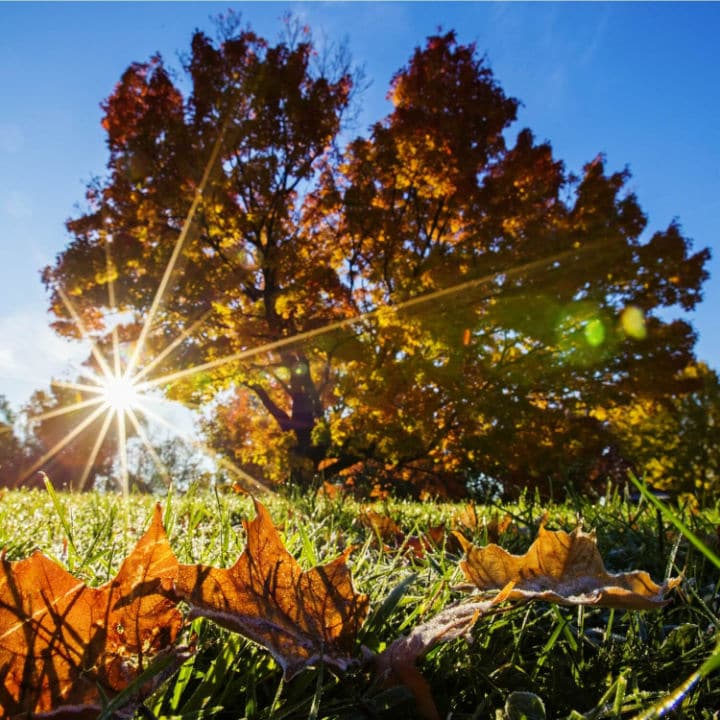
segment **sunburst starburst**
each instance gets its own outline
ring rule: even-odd
[[[129,410],[137,408],[142,403],[142,394],[135,382],[130,378],[125,377],[125,375],[117,376],[113,375],[103,379],[100,388],[103,400],[116,414],[124,413]]]
[[[84,408],[90,412],[39,458],[17,479],[20,484],[40,469],[96,421],[102,422],[82,472],[75,485],[80,491],[84,488],[112,424],[115,420],[121,474],[120,483],[125,494],[129,489],[128,466],[128,425],[142,443],[166,482],[170,484],[170,475],[151,443],[139,416],[165,427],[182,439],[212,457],[217,464],[231,471],[235,477],[256,490],[268,490],[264,486],[225,458],[218,458],[211,448],[192,437],[148,407],[147,403],[158,401],[157,387],[173,380],[173,374],[152,378],[151,373],[193,333],[205,320],[207,313],[193,323],[153,358],[144,357],[152,324],[166,293],[178,259],[184,246],[193,217],[200,202],[212,168],[217,161],[225,129],[224,125],[215,143],[199,186],[140,332],[128,359],[123,357],[119,338],[118,307],[113,280],[116,274],[111,255],[111,238],[105,237],[109,312],[106,318],[111,324],[111,357],[107,357],[93,340],[75,306],[60,286],[56,289],[69,315],[75,323],[82,338],[90,343],[90,349],[96,370],[83,378],[83,382],[53,381],[53,384],[76,391],[82,398],[76,402],[54,408],[31,419],[37,421],[68,415]]]

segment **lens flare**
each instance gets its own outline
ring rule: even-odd
[[[623,311],[620,317],[620,322],[622,329],[627,336],[637,340],[643,340],[647,335],[646,322],[644,312],[639,308],[635,306],[628,306]]]
[[[588,344],[593,347],[599,347],[604,342],[606,335],[605,327],[602,321],[598,318],[593,318],[586,323],[584,330],[584,335]]]

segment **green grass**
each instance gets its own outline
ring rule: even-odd
[[[716,507],[697,515],[677,507],[659,512],[648,497],[636,504],[625,501],[625,491],[613,490],[598,504],[579,498],[549,507],[530,497],[511,505],[477,509],[480,515],[510,514],[514,521],[500,537],[500,545],[513,552],[524,552],[533,540],[545,511],[547,528],[571,530],[580,517],[586,529],[596,528],[599,547],[609,571],[648,570],[656,581],[681,572],[686,578],[668,606],[659,611],[629,612],[588,607],[579,609],[532,603],[482,617],[474,627],[471,644],[462,639],[436,646],[418,665],[431,687],[441,716],[461,720],[523,716],[526,701],[525,717],[543,717],[538,707],[543,704],[547,718],[718,718],[720,684],[714,674],[720,662],[718,647],[720,569],[716,564],[720,510]],[[361,661],[364,652],[380,652],[395,639],[465,595],[455,587],[464,580],[458,566],[459,552],[451,543],[419,558],[397,549],[385,549],[372,532],[358,521],[360,506],[351,499],[327,500],[307,495],[264,500],[289,549],[304,567],[329,561],[350,544],[355,547],[350,560],[356,589],[370,595],[371,611],[358,639],[358,666],[341,677],[324,667],[308,669],[287,683],[268,651],[203,619],[193,621],[192,630],[197,633],[197,653],[146,702],[146,718],[321,718],[356,719],[417,717],[413,696],[405,687],[385,687]],[[5,493],[0,501],[0,544],[9,560],[17,560],[39,549],[93,586],[110,580],[147,525],[156,498],[92,493],[77,495],[32,491]],[[231,565],[244,547],[241,519],[255,514],[249,497],[193,490],[164,499],[165,525],[179,562]],[[441,522],[449,528],[459,507],[444,503],[387,501],[374,508],[393,517],[409,536]],[[480,526],[469,539],[481,544],[487,540],[487,529]]]

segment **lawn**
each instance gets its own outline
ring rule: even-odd
[[[321,664],[284,681],[281,668],[266,649],[201,617],[188,623],[183,636],[194,634],[195,653],[146,700],[137,718],[416,718],[429,711],[417,689],[388,681],[374,671],[373,659],[390,644],[450,606],[470,599],[460,564],[463,554],[451,530],[458,530],[478,547],[493,540],[512,553],[525,553],[543,521],[547,529],[571,531],[580,519],[585,530],[595,529],[599,549],[609,572],[646,570],[658,584],[670,576],[683,575],[683,583],[669,594],[670,603],[658,610],[621,610],[592,606],[570,607],[541,602],[499,604],[475,620],[470,637],[435,644],[418,663],[441,718],[624,718],[639,717],[718,718],[720,687],[711,671],[717,661],[720,571],[705,552],[718,549],[719,507],[699,512],[673,504],[673,511],[701,543],[697,548],[646,499],[631,501],[629,488],[612,488],[597,502],[575,497],[562,504],[546,504],[529,494],[518,502],[473,507],[448,503],[389,501],[373,503],[374,522],[367,506],[347,497],[303,494],[262,498],[288,550],[305,569],[332,561],[351,545],[348,561],[356,591],[369,595],[369,614],[359,630],[353,653],[357,661],[343,673]],[[150,522],[157,498],[94,493],[62,494],[45,491],[7,491],[0,500],[0,542],[7,560],[22,560],[38,549],[92,587],[110,581]],[[190,492],[162,497],[163,521],[179,563],[230,567],[246,547],[242,519],[256,516],[251,497],[191,488]],[[421,542],[430,528],[441,527],[429,542]],[[391,518],[397,527],[387,528],[381,518]],[[676,692],[689,677],[686,692]]]

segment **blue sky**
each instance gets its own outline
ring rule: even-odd
[[[310,25],[315,35],[337,41],[346,38],[355,63],[364,65],[371,86],[364,95],[360,131],[388,111],[385,95],[391,75],[407,62],[414,47],[439,28],[456,29],[462,42],[476,42],[506,92],[524,103],[513,132],[528,125],[540,140],[551,140],[556,156],[575,172],[600,152],[606,153],[610,171],[629,166],[633,176],[630,184],[649,218],[648,233],[663,228],[675,217],[697,248],[711,246],[714,256],[702,306],[689,317],[699,332],[698,357],[720,368],[720,87],[719,3],[390,3],[380,2],[240,3],[188,2],[130,3],[0,3],[0,365],[0,391],[17,409],[31,393],[85,358],[86,350],[56,338],[48,328],[47,301],[38,273],[69,241],[63,223],[83,200],[86,181],[103,172],[107,158],[99,104],[109,94],[127,66],[160,51],[170,64],[179,67],[178,52],[186,51],[194,28],[213,30],[210,18],[232,6],[259,33],[274,40],[280,31],[279,18],[289,9]]]

